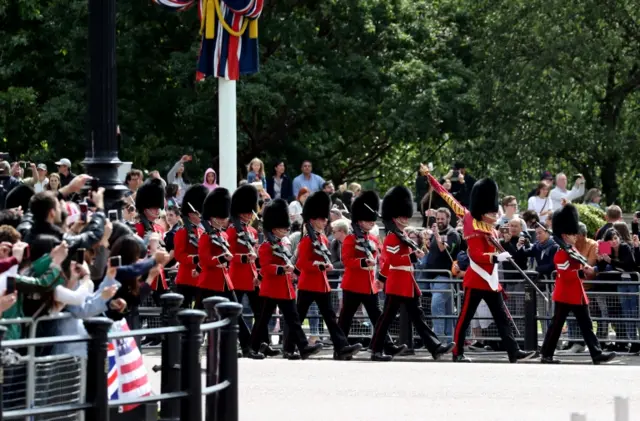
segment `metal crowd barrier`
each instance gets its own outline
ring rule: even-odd
[[[15,377],[7,377],[6,372],[14,366],[3,366],[0,374],[3,384],[0,390],[0,420],[9,419],[39,420],[43,417],[55,417],[47,419],[61,419],[61,415],[82,413],[87,420],[100,421],[132,419],[130,413],[119,414],[118,409],[122,405],[143,404],[136,409],[139,413],[133,415],[133,419],[147,421],[156,420],[158,413],[153,409],[160,402],[160,418],[165,419],[203,420],[202,397],[206,399],[205,410],[206,420],[221,421],[238,421],[238,383],[237,344],[238,330],[237,319],[242,311],[242,307],[223,298],[213,297],[204,301],[207,313],[196,310],[179,310],[183,297],[178,294],[169,293],[162,296],[162,320],[166,327],[125,332],[109,333],[113,321],[106,318],[90,318],[83,322],[89,335],[74,335],[2,341],[7,327],[0,326],[0,350],[25,348],[29,349],[63,343],[87,343],[87,353],[86,370],[80,369],[71,373],[62,370],[63,377],[37,375],[37,369],[46,370],[46,365],[69,356],[50,356],[31,362],[27,361],[24,369],[26,404],[21,408],[12,401],[9,392],[15,389]],[[130,337],[155,336],[162,335],[162,365],[161,394],[132,399],[121,399],[109,401],[107,381],[107,345],[109,341]],[[72,402],[47,396],[45,400],[36,399],[41,388],[45,395],[57,381],[83,385],[85,393],[76,395]],[[206,380],[205,388],[200,381],[201,369],[199,355],[204,332],[208,332]],[[29,319],[20,319],[21,324],[31,324],[34,333],[37,323]],[[51,316],[48,320],[62,319],[69,316]],[[7,325],[12,320],[1,320],[0,325]]]

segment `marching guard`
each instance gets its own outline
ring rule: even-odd
[[[254,323],[262,309],[263,301],[259,295],[259,282],[257,264],[258,255],[256,250],[258,238],[256,229],[250,225],[258,209],[258,191],[253,185],[247,184],[239,187],[233,194],[231,198],[231,225],[227,230],[228,239],[233,257],[230,264],[229,274],[237,296],[238,302],[242,303],[243,297],[247,296],[249,304],[254,316]],[[263,342],[269,343],[268,325],[258,331]],[[269,347],[263,350],[266,356],[275,356],[281,353]]]
[[[361,344],[349,345],[346,337],[336,321],[336,315],[331,306],[331,289],[327,277],[327,271],[333,270],[328,249],[328,239],[324,233],[330,214],[331,198],[324,192],[319,190],[305,200],[302,214],[305,234],[298,244],[296,265],[300,272],[298,283],[298,298],[297,307],[301,322],[305,320],[309,308],[312,303],[316,303],[328,329],[334,346],[334,359],[343,360],[348,360],[362,348]],[[294,351],[294,342],[290,336],[294,333],[289,331],[284,343],[284,351],[291,355]]]
[[[472,189],[470,197],[470,210],[465,209],[432,175],[428,174],[429,183],[463,221],[463,236],[467,242],[470,265],[463,279],[464,296],[454,334],[455,347],[453,353],[453,362],[471,362],[463,353],[466,332],[480,302],[484,300],[492,314],[503,343],[507,350],[511,363],[535,357],[536,351],[521,351],[511,331],[511,322],[503,297],[503,290],[498,277],[498,264],[512,258],[508,252],[498,252],[495,245],[498,241],[497,233],[494,228],[498,218],[499,204],[497,183],[487,178],[477,181]]]
[[[199,265],[201,269],[197,285],[199,294],[197,307],[202,309],[202,301],[206,298],[213,296],[222,296],[233,302],[238,302],[234,287],[229,275],[229,266],[234,257],[229,248],[228,238],[225,230],[229,223],[231,199],[228,189],[219,187],[207,194],[202,207],[202,223],[204,227],[204,233],[199,237],[198,246]],[[238,317],[239,329],[239,339],[243,355],[257,358],[261,357],[249,349],[251,333],[243,317]]]
[[[188,188],[184,195],[181,207],[181,211],[183,218],[184,226],[177,231],[174,237],[174,258],[179,264],[176,280],[177,292],[184,296],[182,307],[187,308],[192,308],[198,296],[198,292],[197,288],[200,268],[198,265],[199,260],[198,251],[198,245],[199,239],[203,233],[203,229],[200,227],[201,223],[200,211],[207,196],[209,191],[205,186],[198,184]]]
[[[355,199],[351,207],[352,227],[353,232],[346,237],[343,243],[341,252],[343,265],[345,269],[341,284],[343,295],[342,307],[339,318],[339,326],[348,338],[353,318],[360,305],[364,306],[372,325],[376,325],[381,314],[379,296],[380,289],[375,281],[376,261],[380,247],[378,239],[370,233],[374,226],[377,219],[380,200],[377,194],[373,191],[365,191]],[[384,353],[394,357],[407,349],[407,345],[396,346],[388,333],[385,337]]]
[[[149,255],[149,242],[151,235],[155,233],[162,239],[165,233],[163,227],[155,222],[164,206],[165,200],[165,191],[160,180],[151,177],[138,189],[135,200],[135,204],[139,220],[134,226],[136,234],[143,239],[147,255]],[[158,296],[166,291],[170,290],[165,276],[164,267],[161,267],[159,274],[150,286],[154,296]]]
[[[296,296],[293,281],[293,275],[296,270],[291,261],[291,252],[281,241],[288,233],[290,226],[288,203],[282,199],[276,199],[263,209],[263,232],[266,238],[258,250],[262,279],[260,287],[260,296],[264,299],[262,311],[257,317],[255,326],[252,332],[251,343],[253,351],[264,355],[264,351],[270,346],[264,342],[259,333],[268,326],[275,308],[279,308],[289,328],[288,333],[300,352],[286,353],[284,358],[293,359],[306,359],[310,356],[319,352],[322,348],[321,342],[310,346],[302,328],[295,301]]]
[[[402,304],[404,304],[411,321],[435,360],[452,351],[455,343],[445,345],[440,342],[431,328],[426,324],[424,314],[420,306],[420,299],[421,293],[413,274],[413,264],[424,256],[424,252],[403,233],[403,229],[408,225],[408,220],[413,214],[413,203],[410,191],[402,186],[395,186],[385,196],[382,203],[382,218],[387,232],[382,249],[382,264],[378,278],[378,288],[382,289],[383,285],[386,297],[383,312],[376,325],[371,344],[371,361],[390,361],[393,357],[382,352],[390,324],[395,318]]]
[[[593,275],[594,271],[574,247],[579,229],[579,215],[574,205],[568,204],[554,212],[552,219],[552,228],[554,236],[562,246],[554,256],[554,261],[557,273],[552,297],[555,309],[551,325],[548,329],[541,350],[541,362],[548,364],[559,363],[560,361],[553,358],[557,344],[567,317],[570,312],[574,314],[592,358],[594,364],[611,361],[616,356],[615,352],[603,352],[599,346],[599,342],[593,331],[592,320],[589,313],[589,301],[584,289],[582,281],[585,275],[589,276]]]

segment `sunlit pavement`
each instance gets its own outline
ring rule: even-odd
[[[456,418],[493,421],[568,421],[572,412],[586,413],[588,420],[606,421],[613,420],[613,397],[618,396],[630,398],[631,420],[640,420],[640,411],[634,411],[640,401],[640,357],[624,357],[611,364],[596,366],[588,365],[588,356],[558,356],[567,363],[553,366],[539,364],[534,361],[508,365],[503,355],[484,355],[472,364],[455,364],[448,361],[435,362],[419,353],[417,357],[401,357],[390,363],[373,363],[367,360],[369,353],[362,353],[353,361],[346,362],[332,361],[329,354],[305,361],[291,361],[275,358],[259,361],[240,359],[239,366],[240,420],[245,421],[299,419],[310,421],[447,420]],[[159,353],[152,351],[145,351],[145,364],[149,369],[160,362]],[[154,391],[160,391],[160,374],[149,371]]]

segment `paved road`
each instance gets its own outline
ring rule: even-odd
[[[285,419],[302,419],[306,421],[396,421],[469,419],[493,421],[569,421],[571,412],[586,413],[589,421],[613,421],[613,399],[616,395],[630,398],[632,414],[630,421],[640,421],[640,412],[632,413],[640,399],[640,368],[635,365],[639,358],[623,358],[615,364],[596,366],[588,365],[583,357],[565,357],[566,364],[555,366],[541,365],[534,362],[507,364],[491,355],[496,362],[481,362],[470,364],[454,364],[446,361],[436,362],[424,357],[413,358],[409,361],[400,358],[392,363],[372,363],[366,360],[366,352],[362,358],[349,362],[336,362],[326,355],[316,360],[288,361],[278,358],[261,361],[240,359],[240,420],[245,421],[281,421]],[[145,353],[145,363],[149,368],[160,361],[156,352]],[[159,392],[160,384],[159,374],[150,373],[155,392]]]

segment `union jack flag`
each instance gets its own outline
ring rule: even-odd
[[[146,369],[144,365],[142,356],[138,348],[134,338],[129,337],[127,338],[114,340],[108,343],[108,349],[107,353],[109,366],[108,377],[108,392],[110,400],[137,398],[151,395],[151,388]],[[113,332],[129,331],[128,323],[124,319],[113,324],[112,329]],[[119,412],[127,412],[139,406],[138,404],[119,406]]]
[[[196,76],[196,80],[200,81],[209,76],[220,77],[229,80],[238,80],[240,75],[246,75],[258,72],[259,64],[257,29],[257,21],[262,11],[264,4],[264,0],[198,0],[198,12],[201,24],[202,39],[199,54]],[[157,4],[175,11],[184,11],[192,7],[197,0],[154,0]]]

